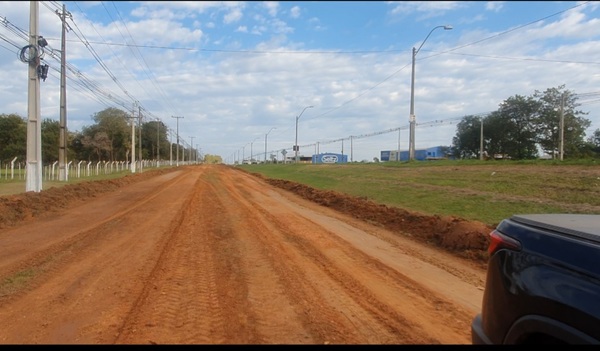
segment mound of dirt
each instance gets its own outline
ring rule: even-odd
[[[14,226],[22,222],[35,218],[40,218],[48,216],[63,209],[78,205],[87,199],[92,198],[100,194],[114,191],[120,187],[152,177],[161,174],[174,171],[173,168],[146,171],[142,173],[128,174],[123,177],[115,179],[94,181],[89,181],[73,184],[69,184],[59,187],[54,187],[37,192],[30,192],[4,196],[0,196],[0,229]]]
[[[417,240],[434,245],[463,257],[483,262],[488,262],[487,248],[489,244],[489,233],[494,229],[483,223],[450,216],[430,216],[398,208],[376,203],[368,199],[350,196],[332,191],[316,189],[308,186],[289,181],[277,179],[270,179],[257,174],[252,174],[272,185],[293,192],[306,199],[331,208],[372,224],[380,225],[389,230],[397,233],[407,235]]]

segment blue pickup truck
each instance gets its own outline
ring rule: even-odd
[[[502,221],[490,234],[489,257],[487,275],[481,312],[472,320],[471,331],[473,344],[600,344],[600,215],[570,214],[533,214],[529,215],[515,215]]]

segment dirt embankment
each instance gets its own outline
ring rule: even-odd
[[[332,191],[320,190],[301,184],[284,180],[270,179],[257,174],[252,174],[273,185],[292,192],[306,199],[369,223],[381,226],[388,230],[407,235],[419,241],[433,245],[465,258],[471,259],[484,263],[488,261],[487,248],[489,244],[489,234],[492,228],[480,222],[470,221],[460,218],[448,216],[430,216],[407,210],[376,203],[370,200],[351,196]]]

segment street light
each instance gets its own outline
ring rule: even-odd
[[[176,155],[177,153],[176,161],[176,165],[178,168],[179,164],[179,119],[183,118],[185,117],[177,116],[172,116],[172,118],[175,118],[177,122],[176,132],[177,142],[177,146]]]
[[[156,120],[157,130],[157,167],[159,167],[160,163],[160,122],[161,120],[157,118]]]
[[[256,140],[260,139],[258,137],[254,139],[250,144],[251,147],[250,152],[250,164],[252,164],[253,156],[253,144]]]
[[[267,161],[266,163],[267,157],[267,137],[270,132],[274,129],[276,129],[277,128],[273,127],[265,134],[265,151],[264,162],[266,165]]]
[[[299,149],[298,142],[298,121],[301,116],[307,108],[313,108],[313,106],[306,106],[302,111],[296,118],[296,125],[295,123],[296,130],[295,143],[294,147],[295,155],[295,163],[298,163],[298,153]]]
[[[450,30],[454,28],[450,25],[446,25],[442,26],[437,26],[432,29],[424,40],[421,44],[417,50],[413,46],[412,53],[412,66],[411,89],[410,114],[409,119],[410,130],[409,135],[409,160],[414,160],[415,146],[415,139],[414,135],[415,133],[416,117],[414,111],[414,92],[415,70],[415,62],[416,56],[419,51],[434,30],[438,28],[444,28],[444,30]]]

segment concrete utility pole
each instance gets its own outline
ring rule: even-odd
[[[450,25],[443,25],[434,27],[420,45],[418,49],[413,46],[412,53],[412,62],[411,85],[410,105],[409,126],[409,161],[413,161],[415,157],[415,134],[416,118],[414,108],[414,94],[415,72],[415,64],[416,56],[420,50],[434,30],[438,28],[442,28],[445,30],[451,30],[454,28]]]
[[[139,157],[138,157],[140,164],[140,174],[142,171],[142,149],[141,126],[142,115],[141,110],[141,106],[138,106],[138,136],[139,142],[138,140],[139,146]]]
[[[265,149],[264,162],[266,165],[267,161],[267,138],[269,133],[274,129],[276,129],[276,127],[272,127],[265,135]]]
[[[56,12],[61,19],[62,23],[61,50],[61,67],[60,90],[60,116],[59,149],[59,181],[68,181],[67,154],[67,123],[66,100],[66,26],[66,17],[72,15],[67,12],[64,3],[62,9],[62,15],[57,10]]]
[[[169,130],[169,135],[170,137],[169,142],[170,146],[169,157],[169,166],[172,166],[172,147],[173,145],[172,140],[173,142],[172,135],[172,131]]]
[[[561,96],[560,117],[560,149],[559,151],[560,161],[563,161],[564,151],[564,111],[565,99],[565,95],[564,92]]]
[[[353,136],[350,136],[350,154],[351,164],[353,161]]]
[[[160,119],[158,119],[156,120],[157,126],[157,162],[157,168],[160,164]]]
[[[481,116],[480,119],[480,124],[481,122],[480,129],[480,160],[482,160],[484,159],[483,148],[483,116]]]
[[[30,25],[29,32],[30,34],[28,51],[30,55],[28,71],[28,108],[27,141],[26,186],[26,191],[40,192],[42,189],[42,155],[41,151],[40,90],[40,82],[38,72],[40,61],[38,54],[41,52],[38,45],[39,5],[39,1],[30,1]]]
[[[132,110],[132,116],[131,118],[130,116],[132,129],[131,132],[131,173],[136,173],[135,148],[135,123],[134,119],[136,118],[135,115],[135,107],[138,103],[134,103],[134,107]]]
[[[298,139],[298,121],[304,112],[307,108],[313,108],[313,106],[306,106],[302,111],[296,118],[295,129],[296,129],[295,136],[295,143],[294,147],[295,155],[295,163],[298,163],[299,159],[298,152],[299,152]]]
[[[179,123],[179,119],[183,118],[185,117],[173,116],[171,117],[174,118],[175,118],[177,122],[176,126],[177,126],[176,132],[177,144],[176,149],[177,147],[176,154],[176,166],[179,166],[179,126],[178,128]]]
[[[189,154],[189,159],[190,163],[191,163],[193,159],[192,158],[193,141],[193,139],[196,137],[191,136],[193,137],[189,137],[191,138],[191,144]]]

